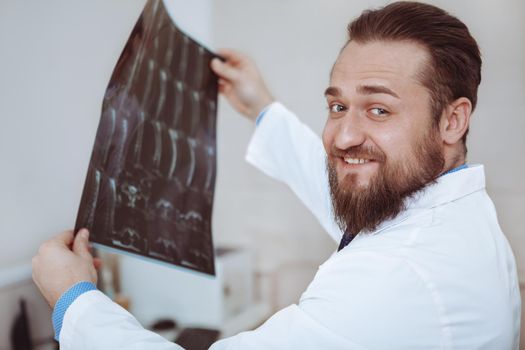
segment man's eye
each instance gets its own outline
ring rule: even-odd
[[[343,112],[345,109],[345,107],[343,105],[339,104],[333,104],[329,106],[329,108],[330,112],[337,113]]]
[[[373,108],[369,110],[371,111],[370,112],[376,116],[385,116],[389,114],[389,113],[386,109],[380,108]]]

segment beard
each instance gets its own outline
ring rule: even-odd
[[[331,155],[337,157],[349,156],[353,158],[371,158],[379,162],[379,168],[365,188],[359,187],[357,174],[349,174],[339,182],[335,166],[331,159],[327,156],[327,165],[332,205],[336,222],[343,231],[355,235],[362,231],[374,231],[382,222],[394,218],[406,208],[407,199],[411,198],[430,184],[434,183],[444,167],[444,157],[439,143],[437,131],[432,127],[427,134],[416,145],[412,159],[408,159],[391,164],[388,161],[384,152],[372,147],[355,146],[344,150],[332,149]]]

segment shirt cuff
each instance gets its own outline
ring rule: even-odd
[[[78,297],[86,292],[97,289],[95,285],[92,282],[82,281],[77,283],[71,287],[65,292],[61,296],[56,303],[53,312],[52,317],[52,321],[55,334],[55,340],[59,341],[60,332],[62,327],[64,316],[68,308]]]
[[[266,113],[275,102],[272,103],[268,105],[260,112],[255,121],[255,125],[258,126],[264,117]]]

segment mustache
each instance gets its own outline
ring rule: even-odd
[[[346,157],[364,159],[368,159],[373,160],[379,162],[383,162],[387,159],[385,153],[375,147],[371,146],[357,145],[359,146],[353,146],[346,149],[341,149],[332,144],[330,151],[330,155],[333,157],[342,158]]]

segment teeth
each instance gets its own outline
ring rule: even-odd
[[[349,164],[362,164],[367,163],[371,160],[366,159],[348,158],[344,158],[344,161]]]

